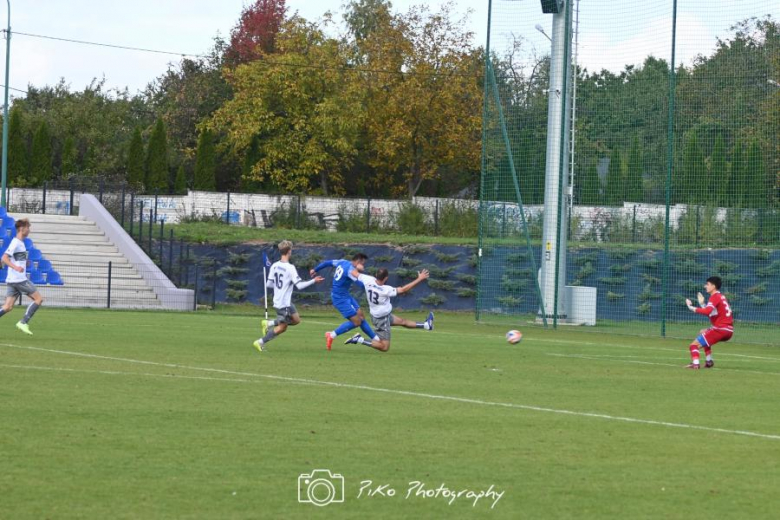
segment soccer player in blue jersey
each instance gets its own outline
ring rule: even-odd
[[[358,327],[370,338],[377,338],[377,335],[365,319],[364,315],[356,299],[350,294],[349,290],[353,282],[363,287],[350,272],[354,270],[362,271],[368,257],[362,253],[356,253],[350,261],[345,259],[324,261],[310,271],[312,278],[321,270],[329,267],[333,268],[333,279],[331,295],[332,304],[342,315],[347,321],[334,330],[325,333],[327,351],[331,349],[334,338],[351,330]]]

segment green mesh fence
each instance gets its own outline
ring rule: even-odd
[[[726,1],[666,0],[644,3],[571,0],[568,17],[571,42],[569,96],[557,91],[549,95],[563,96],[571,109],[571,133],[566,148],[562,205],[546,210],[560,213],[567,253],[560,264],[567,288],[560,296],[567,310],[549,325],[583,321],[582,316],[595,316],[596,326],[590,329],[688,338],[709,323],[688,310],[683,300],[694,299],[708,276],[719,275],[736,320],[736,334],[740,341],[773,342],[772,330],[780,323],[780,46],[780,21],[769,15],[780,13],[780,3],[761,0]],[[539,310],[551,293],[539,289],[537,271],[549,246],[542,243],[545,193],[545,180],[551,43],[553,15],[541,12],[544,2],[493,0],[490,7],[489,54],[486,64],[483,158],[480,198],[480,246],[478,319],[504,318],[514,323],[538,322]],[[554,138],[560,138],[562,124],[551,124]]]

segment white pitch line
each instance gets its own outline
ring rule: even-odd
[[[628,423],[649,425],[752,437],[780,441],[780,435],[712,427],[611,415],[591,412],[584,412],[522,404],[490,401],[475,399],[369,386],[275,375],[233,371],[214,368],[191,366],[115,357],[71,351],[66,351],[8,344],[0,344],[0,346],[59,354],[139,364],[252,377],[258,377],[278,381],[309,384],[364,391],[453,402],[558,414],[579,417],[593,418]]]
[[[574,355],[555,353],[545,353],[545,355],[557,357],[593,360],[598,361],[609,361],[625,363],[664,366],[678,368],[684,367],[682,363],[674,364],[624,359],[605,356],[579,355]],[[780,376],[780,373],[766,371],[766,372],[744,369],[732,368],[723,369],[719,368],[716,370],[723,372],[729,372],[733,371],[772,376]]]
[[[528,338],[526,341],[562,344],[569,344],[578,346],[599,347],[661,351],[681,353],[688,353],[687,344],[678,348],[671,348],[647,346],[641,346],[621,344],[564,339],[540,338],[535,338]],[[719,351],[717,356],[732,356],[776,362],[780,362],[780,358],[732,353]],[[437,335],[464,336],[473,336],[483,339],[485,334],[474,334],[466,332],[455,332],[441,331],[436,329],[432,332]],[[304,323],[334,327],[334,323],[308,320]],[[644,337],[640,339],[655,339],[653,338]],[[400,333],[405,330],[399,327]],[[406,330],[409,333],[414,331]],[[685,340],[681,340],[681,345]],[[497,334],[496,339],[500,338]]]

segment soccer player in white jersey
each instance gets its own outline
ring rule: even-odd
[[[434,314],[430,312],[425,322],[416,322],[400,318],[392,314],[392,306],[390,299],[400,294],[406,293],[429,277],[429,272],[424,269],[418,273],[418,277],[407,285],[397,288],[386,285],[389,274],[387,269],[383,268],[377,272],[376,278],[354,270],[351,274],[364,285],[371,315],[377,337],[372,340],[364,339],[359,332],[346,341],[345,344],[363,344],[385,353],[390,349],[391,331],[391,326],[399,326],[415,329],[433,330]]]
[[[290,259],[292,251],[292,243],[285,240],[277,245],[281,255],[281,260],[276,262],[271,266],[268,278],[266,282],[268,288],[274,289],[273,306],[278,314],[276,320],[262,321],[262,329],[263,337],[255,341],[252,345],[260,352],[265,351],[265,345],[279,335],[284,333],[289,326],[297,326],[301,320],[296,308],[291,302],[293,287],[302,290],[316,283],[322,282],[324,278],[318,276],[311,280],[304,282],[300,277],[295,266],[290,263]]]
[[[28,280],[26,271],[28,259],[28,252],[23,240],[28,237],[30,232],[30,222],[26,219],[16,220],[15,226],[17,233],[2,256],[2,263],[8,266],[8,272],[6,280],[7,288],[7,293],[5,302],[0,309],[0,317],[11,311],[17,298],[24,293],[33,300],[22,319],[16,324],[16,328],[32,336],[28,323],[43,302],[43,298],[33,283]]]

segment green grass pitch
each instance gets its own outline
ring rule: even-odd
[[[34,336],[24,336],[12,327],[20,313],[0,320],[0,519],[72,518],[119,519],[392,518],[771,518],[780,507],[780,412],[780,349],[739,343],[739,339],[715,348],[716,369],[694,372],[681,368],[687,361],[687,341],[650,339],[567,330],[555,332],[514,324],[526,333],[523,343],[512,347],[504,341],[505,326],[473,325],[473,316],[439,313],[435,332],[395,330],[388,355],[337,340],[331,352],[325,352],[323,334],[341,321],[335,312],[304,312],[304,323],[271,343],[263,355],[250,348],[259,333],[258,315],[218,312],[189,314],[41,309],[31,324]],[[344,476],[344,502],[320,507],[298,502],[298,476],[323,468]],[[422,481],[427,489],[503,491],[500,500],[458,498],[406,496],[411,481]],[[359,494],[369,479],[372,490],[395,491],[393,496]],[[425,313],[403,313],[421,320]]]

